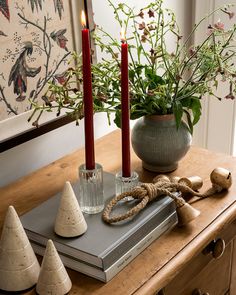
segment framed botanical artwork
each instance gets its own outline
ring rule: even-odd
[[[81,52],[81,36],[80,13],[83,8],[87,13],[89,26],[92,22],[91,4],[90,0],[53,0],[49,1],[43,0],[0,0],[0,152],[4,151],[72,121],[72,118],[63,115],[55,119],[55,114],[49,113],[43,114],[40,126],[36,128],[32,126],[32,122],[27,121],[33,110],[33,102],[43,102],[43,94],[49,82],[54,80],[60,83],[63,79],[63,74],[68,67],[68,63],[71,59],[71,51]]]

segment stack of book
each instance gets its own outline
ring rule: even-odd
[[[48,200],[21,217],[21,221],[32,245],[37,254],[43,255],[46,245],[48,239],[52,239],[65,266],[95,278],[104,282],[108,282],[114,276],[158,237],[167,230],[173,227],[177,222],[177,217],[174,202],[168,197],[164,197],[151,203],[134,218],[115,224],[110,225],[103,222],[101,217],[101,213],[93,215],[84,214],[88,227],[87,232],[81,236],[76,238],[64,238],[57,236],[54,232],[54,223],[60,199],[60,194],[58,194]],[[107,203],[115,195],[114,176],[104,172],[104,194]],[[116,213],[121,213],[131,208],[136,201],[122,202],[116,207]],[[75,193],[79,191],[78,189],[79,183],[75,183],[73,186]]]

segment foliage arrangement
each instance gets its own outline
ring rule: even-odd
[[[138,12],[123,2],[115,6],[111,0],[107,0],[114,11],[115,18],[121,27],[125,28],[127,40],[129,44],[129,72],[131,119],[135,119],[148,115],[158,114],[162,115],[174,113],[178,127],[184,114],[186,114],[189,130],[193,132],[193,127],[199,120],[201,113],[201,99],[206,93],[221,99],[215,95],[219,80],[229,81],[229,92],[225,99],[233,99],[236,92],[236,71],[233,61],[235,57],[235,46],[233,42],[235,37],[236,25],[226,31],[223,23],[219,19],[217,23],[207,25],[205,38],[200,44],[191,45],[191,40],[198,28],[215,14],[227,14],[230,19],[234,16],[230,5],[215,10],[201,19],[199,23],[194,26],[189,36],[185,39],[181,36],[174,12],[163,8],[163,0],[155,0]],[[107,112],[109,118],[110,113],[115,112],[115,122],[119,126],[120,120],[120,40],[115,39],[111,34],[105,31],[102,27],[96,26],[93,35],[96,45],[106,54],[107,58],[103,58],[98,64],[92,64],[94,104],[95,112]],[[60,112],[64,108],[78,120],[83,117],[83,95],[81,86],[82,80],[81,58],[78,58],[77,68],[66,71],[63,81],[59,82],[54,79],[50,84],[47,92],[44,96],[45,105],[41,106],[34,104],[35,112],[45,110],[50,111],[55,107]],[[175,50],[169,51],[166,40],[175,37]],[[75,87],[76,79],[79,85]]]

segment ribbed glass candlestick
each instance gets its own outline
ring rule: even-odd
[[[95,165],[95,169],[90,170],[86,169],[86,168],[85,164],[82,164],[79,168],[79,173],[80,187],[79,198],[78,198],[81,209],[84,213],[93,214],[95,214],[101,212],[104,208],[104,203],[103,180],[103,169],[101,165],[96,163]]]
[[[139,183],[139,175],[134,171],[131,172],[131,176],[129,177],[124,177],[123,178],[122,173],[121,171],[117,173],[115,178],[116,190],[116,195],[120,195],[121,193],[128,192],[135,188]],[[123,200],[129,200],[130,199],[128,196],[128,199],[126,198]]]

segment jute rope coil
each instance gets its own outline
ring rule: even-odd
[[[199,198],[205,198],[222,191],[222,189],[228,189],[232,183],[231,176],[230,172],[223,168],[216,168],[211,174],[212,187],[207,190],[206,192],[202,193],[196,191],[191,188],[180,179],[178,183],[173,179],[169,178],[165,175],[154,178],[154,183],[145,183],[137,187],[129,192],[125,192],[113,198],[104,209],[102,217],[105,222],[109,223],[113,223],[122,221],[130,218],[134,216],[144,209],[148,203],[162,196],[168,196],[172,198],[175,202],[177,209],[187,204],[186,202],[181,196],[177,196],[174,192],[179,192],[183,194],[190,194]],[[111,216],[112,211],[119,201],[123,200],[128,197],[132,197],[132,198],[140,201],[139,203],[125,213]],[[222,181],[222,174],[225,174],[223,180],[223,184]],[[190,206],[188,203],[188,210]]]
[[[154,200],[163,195],[167,195],[174,199],[178,207],[182,206],[186,202],[182,198],[175,196],[171,191],[166,188],[166,181],[160,181],[155,184],[149,183],[145,183],[129,192],[123,193],[113,198],[103,211],[103,220],[108,223],[113,223],[121,221],[129,218],[135,215],[145,208],[148,203]],[[113,209],[117,203],[127,197],[131,197],[134,199],[141,200],[138,204],[125,213],[121,214],[111,217],[110,215]]]

